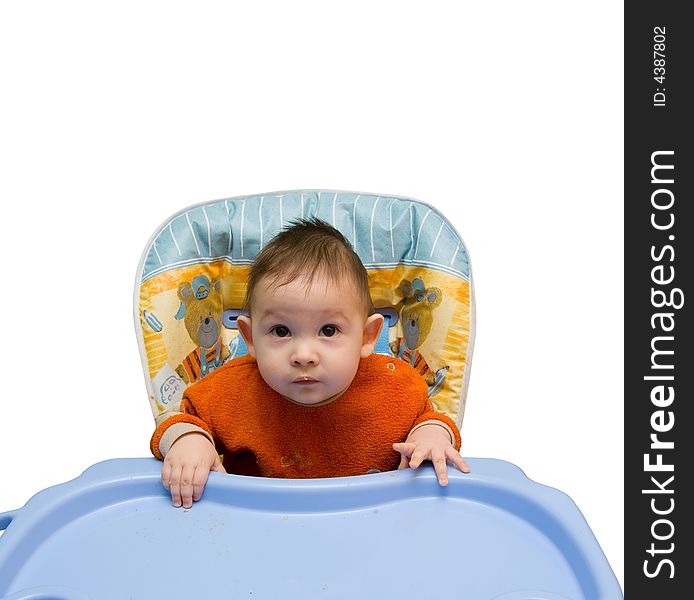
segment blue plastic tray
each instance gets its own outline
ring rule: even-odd
[[[212,473],[202,500],[188,510],[173,507],[160,481],[161,463],[153,459],[119,459],[96,464],[75,480],[40,492],[21,509],[0,515],[0,529],[7,528],[0,540],[0,597],[6,600],[187,599],[245,598],[256,599],[359,598],[464,598],[468,600],[606,600],[622,598],[621,590],[598,544],[579,510],[567,495],[529,480],[516,466],[494,459],[470,459],[471,475],[451,471],[449,487],[439,488],[432,467],[355,477],[312,480],[292,480],[244,477]]]

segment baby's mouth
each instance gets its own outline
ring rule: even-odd
[[[306,384],[317,383],[318,381],[308,376],[303,376],[293,380],[293,383],[302,384]]]

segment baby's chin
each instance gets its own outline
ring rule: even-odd
[[[320,405],[323,405],[324,403],[328,403],[329,398],[318,398],[309,400],[305,398],[282,395],[283,398],[295,404],[308,407]]]
[[[324,406],[331,403],[339,398],[349,387],[346,388],[335,394],[328,396],[322,394],[318,395],[305,395],[295,394],[287,395],[278,390],[276,390],[282,397],[291,402],[298,405],[308,407],[313,407]]]

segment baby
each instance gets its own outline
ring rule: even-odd
[[[237,324],[250,355],[236,358],[186,389],[179,413],[163,415],[151,440],[152,454],[163,460],[162,483],[171,494],[173,505],[188,508],[201,497],[210,471],[274,477],[299,478],[346,476],[418,466],[427,459],[433,462],[440,485],[447,485],[447,460],[466,473],[469,468],[459,453],[460,434],[453,420],[433,409],[424,380],[403,360],[372,353],[385,319],[375,311],[369,293],[367,271],[347,240],[334,228],[316,218],[297,221],[270,241],[257,257],[250,272],[245,302],[249,316],[238,316]]]

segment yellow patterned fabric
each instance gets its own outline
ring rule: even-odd
[[[235,319],[243,305],[249,268],[260,249],[293,218],[316,216],[335,226],[347,237],[367,269],[373,305],[387,317],[388,326],[376,351],[400,358],[412,365],[429,386],[429,395],[436,408],[462,425],[474,336],[474,296],[469,260],[464,244],[451,224],[434,208],[413,199],[348,192],[301,190],[214,201],[194,206],[172,216],[160,226],[145,249],[138,273],[135,295],[135,321],[151,407],[155,418],[164,411],[177,410],[185,386],[247,351],[235,327]]]

